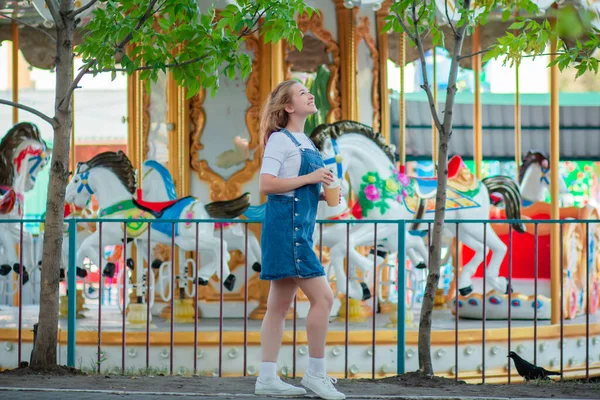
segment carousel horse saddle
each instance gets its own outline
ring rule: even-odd
[[[462,193],[471,191],[477,189],[478,183],[474,176],[464,163],[461,157],[457,155],[450,159],[448,165],[448,187]],[[415,189],[418,197],[424,199],[429,199],[435,197],[437,189],[437,178],[433,177],[423,178],[415,177]]]
[[[180,219],[184,208],[197,200],[193,196],[188,196],[177,200],[166,202],[156,203],[134,200],[134,203],[141,209],[147,212],[157,219]],[[174,225],[174,232],[177,237],[179,233],[179,223],[152,223],[152,229],[160,232],[170,237],[172,234]]]
[[[418,197],[423,199],[427,199],[435,197],[437,190],[437,178],[421,178],[415,177],[414,179],[415,185],[415,189]]]

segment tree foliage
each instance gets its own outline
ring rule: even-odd
[[[193,96],[202,88],[210,90],[213,97],[218,89],[221,75],[233,80],[239,70],[243,79],[251,72],[251,59],[239,49],[245,37],[260,31],[267,43],[286,39],[302,50],[302,35],[297,26],[295,17],[297,13],[313,13],[313,8],[306,6],[302,0],[275,1],[271,0],[240,0],[218,11],[213,5],[203,11],[196,0],[101,0],[92,20],[84,27],[85,39],[75,52],[84,59],[84,67],[94,74],[104,71],[112,71],[114,76],[119,69],[130,74],[141,69],[140,79],[155,81],[160,73],[170,69],[176,82],[188,89],[188,96]],[[127,43],[132,43],[130,51],[125,48]],[[119,62],[122,68],[115,68]]]

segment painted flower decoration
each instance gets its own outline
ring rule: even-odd
[[[364,192],[365,195],[368,200],[372,201],[376,200],[380,198],[380,194],[379,191],[375,185],[371,184],[370,184],[365,187]]]
[[[398,183],[392,179],[390,178],[391,179],[387,179],[385,184],[386,189],[391,192],[397,192],[399,188]]]
[[[400,184],[405,187],[409,186],[410,182],[410,177],[404,173],[398,173],[397,175],[397,179]]]

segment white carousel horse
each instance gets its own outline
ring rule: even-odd
[[[29,123],[19,123],[12,127],[2,139],[0,143],[0,219],[21,219],[23,215],[23,197],[24,193],[34,188],[38,172],[47,165],[50,152],[47,148],[36,125]],[[20,243],[21,229],[21,223],[6,223],[0,225],[0,241],[3,251],[3,256],[0,262],[0,276],[6,276],[12,269],[15,273],[19,273],[20,258],[16,251],[16,245]],[[23,283],[27,283],[29,279],[28,267],[32,270],[36,267],[34,257],[34,243],[31,233],[23,229],[23,245],[21,250],[23,258]],[[6,288],[8,292],[14,291]],[[18,289],[15,285],[14,292]]]
[[[358,197],[363,217],[375,220],[411,220],[421,211],[423,220],[433,220],[437,182],[436,178],[422,179],[408,176],[398,171],[386,152],[386,145],[369,127],[349,121],[342,121],[333,124],[317,127],[311,136],[325,160],[341,154],[344,173],[348,173],[351,187]],[[446,211],[446,218],[466,221],[477,219],[485,220],[489,218],[490,191],[503,194],[507,206],[507,218],[520,220],[520,195],[516,183],[507,177],[487,178],[481,182],[475,179],[459,157],[455,157],[450,161]],[[475,255],[463,268],[457,280],[461,295],[467,295],[473,290],[471,280],[484,256],[484,227],[480,224],[461,223],[458,228],[460,240],[475,251]],[[499,269],[507,249],[488,223],[485,227],[487,251],[492,251],[492,257],[487,267],[486,276],[489,286],[505,294],[509,289],[506,278],[499,276]],[[388,246],[393,247],[398,240],[393,240],[396,226],[381,223],[378,227],[378,237],[387,238]],[[343,260],[343,251],[331,251],[332,262],[341,264]],[[453,235],[455,231],[454,224],[446,224],[445,235]],[[521,232],[525,230],[521,224],[514,224],[515,231]],[[419,227],[412,227],[412,231],[423,230]],[[407,243],[413,235],[407,235]]]
[[[130,161],[122,151],[116,152],[105,152],[97,155],[87,162],[79,164],[66,189],[66,201],[79,206],[85,205],[91,195],[96,195],[100,209],[99,217],[108,221],[103,222],[102,243],[106,245],[120,245],[125,235],[124,224],[129,240],[137,239],[138,243],[149,245],[145,234],[148,224],[134,221],[141,218],[157,220],[152,225],[152,240],[158,243],[171,244],[172,240],[181,250],[194,252],[198,238],[198,248],[211,254],[213,259],[199,269],[198,284],[206,285],[211,276],[216,273],[221,257],[225,266],[224,275],[220,278],[227,289],[231,290],[235,282],[235,276],[231,275],[227,266],[229,256],[226,243],[222,245],[223,253],[219,251],[220,243],[214,236],[214,223],[199,223],[199,235],[196,239],[196,230],[191,228],[196,224],[186,223],[159,223],[161,219],[185,219],[236,218],[249,206],[249,195],[245,194],[237,199],[204,205],[191,196],[164,204],[157,204],[135,199],[134,195],[136,190],[135,173]],[[99,240],[99,233],[97,229],[93,234],[86,238],[77,252],[77,265],[82,265],[85,257],[89,257],[98,266],[98,260],[94,259]],[[125,218],[132,221],[127,223],[109,223],[110,219]]]
[[[544,202],[546,192],[550,190],[550,173],[549,160],[546,154],[541,151],[530,150],[523,159],[519,172],[520,189],[524,207],[536,202]],[[569,192],[562,176],[559,180],[559,194],[565,194]]]
[[[176,198],[175,186],[170,172],[161,164],[154,160],[149,160],[143,163],[142,177],[143,196],[144,200],[154,202],[161,202],[173,200]],[[215,226],[214,236],[220,240],[220,231],[223,230],[223,239],[227,244],[228,250],[238,250],[245,254],[246,242],[245,228],[243,230],[243,224],[237,224],[229,223],[223,224],[217,223]],[[248,265],[256,272],[260,272],[261,252],[260,244],[253,232],[248,231]],[[160,260],[156,260],[152,263],[160,265]]]

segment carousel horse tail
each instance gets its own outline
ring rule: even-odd
[[[488,177],[482,180],[482,183],[487,187],[490,197],[494,191],[495,192],[501,195],[504,199],[506,210],[506,219],[521,219],[521,196],[519,188],[515,181],[511,178],[506,176],[494,176],[492,177]],[[520,233],[524,233],[526,230],[523,223],[513,223],[512,225],[515,230]]]
[[[246,192],[239,197],[235,199],[230,200],[213,202],[206,205],[205,208],[211,218],[220,219],[231,219],[236,218],[243,214],[247,210],[250,205],[250,193]]]

